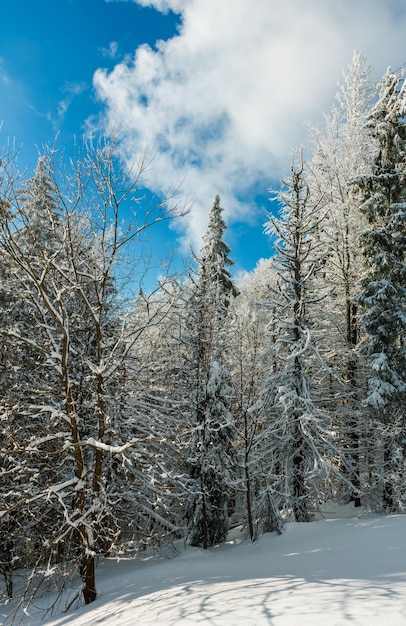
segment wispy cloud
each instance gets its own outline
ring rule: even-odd
[[[29,103],[27,105],[33,112],[37,116],[48,120],[52,126],[55,132],[59,131],[62,123],[68,111],[74,100],[84,92],[89,86],[84,82],[72,82],[66,81],[61,88],[62,98],[57,101],[56,109],[45,111],[39,111],[33,104]]]
[[[81,95],[85,91],[87,87],[86,83],[82,82],[70,82],[68,81],[63,84],[62,91],[64,93],[64,97],[58,102],[57,113],[57,118],[54,122],[57,126],[63,120],[70,106],[76,97]]]
[[[119,46],[117,42],[115,41],[111,41],[107,49],[103,47],[99,49],[103,56],[104,56],[111,59],[117,59]]]
[[[62,87],[62,91],[68,94],[73,97],[80,95],[87,89],[87,84],[84,82],[74,82],[66,81]]]
[[[40,111],[31,102],[27,102],[27,105],[36,116],[43,118],[50,122],[55,132],[59,132],[63,121],[74,99],[82,94],[88,87],[84,82],[77,83],[73,82],[65,82],[61,89],[63,96],[56,104],[56,112],[55,109],[44,111]]]
[[[139,5],[153,7],[162,12],[172,10],[181,14],[182,23],[178,34],[170,40],[159,42],[154,49],[146,45],[139,47],[132,59],[120,62],[111,73],[101,69],[95,73],[94,83],[98,96],[106,105],[106,125],[118,129],[126,129],[126,147],[128,154],[133,154],[148,142],[157,154],[149,185],[156,191],[162,191],[183,180],[183,191],[195,199],[194,209],[185,225],[185,238],[196,245],[206,225],[207,213],[215,193],[220,193],[228,221],[252,217],[255,205],[252,199],[256,192],[265,192],[268,185],[287,170],[292,147],[301,143],[305,136],[304,123],[309,119],[319,119],[322,110],[330,109],[341,75],[341,69],[349,64],[354,50],[361,49],[380,76],[388,65],[399,66],[404,62],[402,43],[406,29],[406,6],[402,0],[342,0],[338,3],[321,0],[272,0],[193,0],[136,0]]]
[[[132,0],[141,6],[147,7],[151,7],[155,8],[159,11],[165,13],[170,10],[176,13],[182,13],[186,8],[189,0]]]
[[[11,79],[9,74],[5,67],[5,63],[3,58],[1,56],[0,58],[0,83],[1,83],[6,86],[10,84],[11,83]]]

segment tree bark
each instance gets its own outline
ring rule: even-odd
[[[82,556],[80,567],[80,573],[83,584],[83,588],[82,590],[85,604],[89,604],[93,602],[97,597],[95,581],[95,559],[94,555],[85,553]]]

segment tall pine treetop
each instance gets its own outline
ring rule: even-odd
[[[201,274],[205,274],[209,279],[220,284],[225,295],[236,297],[239,293],[231,279],[231,274],[225,267],[233,265],[233,261],[228,256],[231,250],[229,246],[223,241],[223,234],[227,227],[222,216],[223,209],[220,205],[220,196],[217,194],[210,212],[207,230],[203,238],[205,244],[201,250]]]
[[[58,192],[54,179],[49,157],[46,154],[39,157],[36,169],[33,177],[23,183],[23,189],[19,190],[20,201],[23,207],[22,215],[25,226],[29,228],[31,243],[34,241],[43,245],[49,246],[55,244],[55,234],[60,217],[60,210]]]

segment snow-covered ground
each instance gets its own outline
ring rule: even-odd
[[[92,605],[42,620],[33,607],[23,622],[30,626],[130,626],[154,624],[159,626],[198,625],[223,626],[305,626],[334,626],[344,624],[355,626],[389,626],[406,625],[406,515],[381,516],[366,515],[359,517],[343,517],[308,523],[287,524],[284,535],[266,534],[253,544],[234,531],[227,543],[207,551],[189,548],[179,556],[169,559],[154,557],[141,560],[104,560],[99,566],[97,577],[99,597]],[[0,609],[0,620],[7,607]],[[355,515],[354,509],[345,513]]]

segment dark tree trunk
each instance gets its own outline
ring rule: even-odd
[[[208,549],[209,545],[209,531],[208,527],[209,525],[208,520],[208,516],[206,502],[206,495],[204,491],[204,486],[202,486],[202,498],[203,496],[202,505],[202,537],[203,549]]]
[[[357,306],[350,298],[349,286],[347,284],[346,295],[346,315],[347,337],[347,344],[352,353],[349,359],[347,369],[347,377],[350,389],[350,399],[346,401],[348,412],[350,416],[352,412],[353,399],[357,388],[357,365],[354,353],[356,347],[358,343],[358,311]],[[350,501],[354,503],[355,507],[361,507],[361,497],[360,492],[361,488],[360,467],[360,438],[359,425],[356,419],[350,417],[347,424],[348,434],[348,444],[345,445],[347,451],[350,469],[347,473],[349,481],[353,487],[350,493]],[[348,259],[348,267],[350,262]]]
[[[80,568],[80,573],[83,584],[82,590],[85,604],[89,604],[96,600],[97,596],[95,582],[95,559],[94,555],[83,554],[82,556]]]
[[[384,460],[384,479],[383,502],[384,510],[390,512],[396,512],[396,508],[394,500],[394,496],[393,483],[391,475],[391,468],[393,460],[391,447],[389,442],[385,443]]]
[[[309,518],[307,508],[306,495],[306,490],[304,480],[304,460],[302,450],[297,449],[293,457],[293,512],[295,521],[300,522],[308,522]]]
[[[11,599],[13,596],[13,574],[12,570],[13,554],[13,546],[11,541],[6,539],[5,543],[0,548],[0,571],[3,575],[6,587],[7,597]]]
[[[249,458],[248,435],[248,418],[247,411],[244,411],[244,426],[245,448],[245,465],[244,470],[245,474],[246,496],[247,519],[250,537],[251,541],[253,541],[255,536],[252,509],[251,479],[249,465]]]

